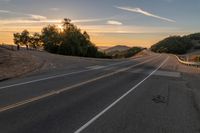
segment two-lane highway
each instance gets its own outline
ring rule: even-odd
[[[192,91],[193,87],[187,87],[191,83],[184,78],[189,76],[179,71],[177,67],[170,67],[177,64],[171,56],[165,55],[152,55],[150,56],[116,63],[107,65],[100,64],[96,66],[89,66],[73,72],[48,76],[42,75],[30,77],[0,83],[0,132],[5,133],[69,133],[73,132],[100,133],[123,133],[133,132],[142,133],[146,132],[151,133],[161,133],[172,132],[176,133],[191,132],[199,132],[199,120],[198,111],[192,96]],[[192,76],[189,78],[192,80]]]
[[[72,72],[45,77],[37,79],[34,79],[26,81],[26,78],[24,79],[25,81],[21,81],[18,83],[15,82],[13,83],[9,81],[4,86],[0,87],[0,91],[4,94],[1,98],[2,100],[0,104],[0,107],[3,107],[7,106],[7,105],[20,103],[32,99],[38,99],[38,97],[49,97],[47,96],[56,94],[61,91],[65,91],[85,84],[91,82],[107,77],[133,67],[135,67],[151,61],[159,57],[151,57],[139,59],[138,59],[130,61],[125,61],[107,65],[108,66],[94,66],[88,67],[85,69],[79,70]],[[0,111],[5,109],[0,108]],[[8,97],[10,98],[12,99],[8,99]],[[137,62],[140,61],[142,62]]]

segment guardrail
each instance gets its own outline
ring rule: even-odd
[[[200,62],[190,62],[181,60],[178,56],[175,55],[179,62],[185,65],[192,66],[200,67]]]

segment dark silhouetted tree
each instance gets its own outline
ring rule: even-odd
[[[14,40],[17,45],[18,43],[17,41],[19,37],[19,44],[25,45],[28,50],[28,46],[35,48],[36,48],[42,44],[45,50],[52,53],[56,53],[64,55],[80,56],[89,57],[96,57],[103,58],[108,57],[103,53],[98,51],[98,49],[90,40],[90,36],[85,30],[82,34],[81,29],[77,28],[77,26],[72,23],[71,20],[66,18],[67,19],[64,19],[62,23],[63,29],[61,30],[57,27],[54,25],[47,25],[49,26],[43,28],[42,31],[41,35],[37,33],[33,34],[34,35],[29,35],[29,31],[25,30],[20,34],[18,34],[14,35]]]
[[[20,33],[15,33],[13,34],[14,38],[14,44],[17,45],[17,50],[21,49],[20,48],[20,42],[21,44],[20,35],[21,37]]]
[[[42,44],[41,35],[39,33],[35,33],[31,36],[30,37],[30,41],[29,39],[30,43],[29,41],[30,48],[31,47],[35,49],[37,49],[37,48],[42,46]]]
[[[29,44],[30,40],[29,33],[27,30],[26,30],[22,31],[22,32],[20,36],[20,41],[22,45],[26,46],[27,51],[29,47]]]
[[[44,50],[45,50],[52,53],[57,53],[58,47],[60,46],[62,39],[61,41],[61,37],[58,29],[55,25],[48,25],[48,26],[43,28],[42,31],[41,37],[44,48]]]

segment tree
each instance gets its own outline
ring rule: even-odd
[[[25,45],[27,50],[28,50],[29,46],[30,39],[29,32],[26,30],[22,31],[22,32],[20,36],[20,41],[22,45]]]
[[[80,29],[72,23],[70,19],[64,19],[63,24],[63,32],[61,33],[62,35],[62,42],[58,50],[59,55],[60,54],[69,55],[78,56],[95,57],[99,57],[104,54],[98,51],[97,47],[93,44],[91,43],[89,34],[85,31],[82,34],[81,29]]]
[[[69,32],[73,32],[79,30],[79,31],[81,30],[77,28],[71,21],[71,19],[65,18],[64,19],[62,23],[63,29],[63,30],[64,33]]]
[[[31,36],[30,37],[30,41],[29,39],[30,43],[29,41],[30,47],[31,47],[35,49],[38,49],[36,48],[42,46],[41,35],[39,33],[35,33]]]
[[[62,40],[58,29],[55,25],[48,25],[48,26],[43,28],[42,30],[41,39],[42,42],[45,50],[52,53],[57,53],[58,48],[60,45]]]
[[[17,50],[21,49],[20,48],[20,44],[21,42],[20,39],[20,35],[21,37],[20,33],[15,33],[13,34],[14,38],[14,44],[18,45],[17,46]]]
[[[63,24],[62,40],[61,47],[60,45],[58,52],[59,50],[59,54],[69,55],[76,56],[83,56],[84,54],[83,55],[83,50],[81,44],[83,40],[83,36],[80,29],[78,29],[73,23],[72,24],[70,19],[64,19]]]
[[[49,26],[43,28],[41,32],[41,35],[37,33],[32,34],[31,36],[28,31],[24,30],[21,34],[14,34],[14,40],[16,44],[25,45],[28,50],[28,46],[32,47],[36,49],[39,46],[43,45],[44,49],[45,50],[49,52],[54,53],[65,55],[77,56],[92,57],[106,57],[104,53],[98,51],[98,49],[90,40],[90,36],[85,30],[82,34],[81,29],[80,29],[75,25],[70,21],[72,20],[65,18],[62,23],[63,25],[63,29],[62,31],[58,29],[55,25],[47,25]]]
[[[90,37],[88,33],[85,31],[84,30],[83,35],[87,41],[90,41]]]

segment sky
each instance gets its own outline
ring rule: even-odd
[[[98,46],[110,46],[117,45],[138,46],[149,47],[153,44],[166,37],[174,35],[184,35],[200,31],[200,24],[199,26],[200,18],[199,14],[200,12],[200,0],[0,0],[0,43],[13,44],[13,33],[20,32],[25,29],[27,29],[31,32],[40,32],[43,27],[49,24],[54,24],[59,26],[63,18],[69,18],[79,27],[83,30],[86,30],[90,35],[93,42]]]

